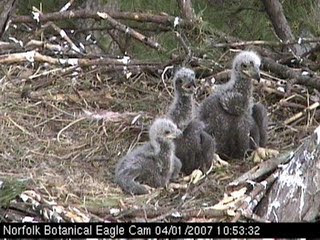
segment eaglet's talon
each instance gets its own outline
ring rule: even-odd
[[[140,184],[143,186],[147,189],[149,195],[151,193],[156,189],[150,186],[145,184]]]
[[[215,167],[219,167],[228,166],[231,165],[227,162],[221,159],[219,155],[218,154],[214,154],[213,162],[214,166]]]
[[[272,149],[263,148],[259,147],[252,153],[252,159],[254,163],[259,163],[263,161],[272,157],[274,157],[278,155],[279,153],[279,151]]]

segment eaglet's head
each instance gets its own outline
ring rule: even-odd
[[[247,79],[248,77],[249,79],[253,78],[259,81],[260,81],[260,70],[261,60],[260,58],[255,52],[251,51],[243,51],[237,55],[234,59],[233,64],[233,71],[241,75]]]
[[[195,81],[196,82],[195,76],[195,72],[192,70],[188,68],[183,67],[183,68],[178,69],[175,74],[173,79],[175,88],[175,90],[183,95],[190,95],[194,94],[196,87]]]
[[[165,141],[169,141],[180,136],[183,133],[177,127],[170,119],[162,118],[157,118],[153,123],[150,128],[149,133],[150,140],[154,141],[158,141],[160,140]]]

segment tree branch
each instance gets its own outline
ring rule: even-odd
[[[155,49],[159,51],[163,51],[164,50],[159,43],[156,42],[149,38],[119,22],[115,20],[108,14],[104,12],[98,12],[97,14],[103,19],[104,19],[113,27],[118,30],[123,32],[124,33],[129,35],[135,39],[145,44],[150,47]]]
[[[293,34],[285,16],[284,13],[282,5],[279,0],[262,0],[263,3],[265,7],[267,13],[269,17],[277,36],[284,42],[294,40],[295,38]],[[303,52],[302,48],[298,45],[294,45],[292,48],[293,52],[299,56],[304,53]]]
[[[157,15],[147,13],[125,12],[121,12],[111,11],[107,13],[111,18],[119,20],[130,20],[138,22],[149,22],[173,27],[176,19],[177,18],[173,16]],[[56,12],[44,14],[43,13],[39,15],[39,22],[44,23],[50,21],[56,21],[70,19],[80,19],[91,18],[97,20],[101,20],[101,18],[96,11],[82,10],[75,10],[77,11],[72,11]],[[36,19],[30,16],[15,16],[11,18],[13,23],[36,23]],[[188,20],[179,18],[179,26],[184,28],[188,28],[193,26],[194,24]]]

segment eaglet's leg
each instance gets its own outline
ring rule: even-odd
[[[124,169],[120,171],[119,172],[116,176],[116,181],[119,185],[125,192],[130,193],[136,195],[146,194],[149,193],[150,189],[146,187],[147,186],[136,181],[136,179],[139,175],[139,170],[137,169]]]
[[[252,124],[250,130],[250,148],[254,150],[252,154],[252,158],[254,162],[261,162],[266,159],[276,156],[279,152],[276,150],[264,148],[266,147],[267,139],[267,132],[268,122],[267,111],[265,107],[261,103],[257,103],[253,105],[252,110]]]
[[[175,156],[173,158],[173,170],[171,178],[173,180],[178,178],[182,165],[181,161],[180,160],[180,159]]]

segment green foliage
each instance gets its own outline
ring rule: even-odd
[[[32,8],[33,6],[39,9],[42,8],[42,11],[45,12],[51,12],[59,10],[67,1],[51,0],[25,0],[23,1],[18,1],[18,8],[19,14],[24,15],[29,15],[32,10]]]
[[[167,14],[176,16],[179,15],[179,11],[178,7],[177,2],[176,0],[119,0],[120,4],[120,9],[124,11],[128,11],[145,12],[145,11],[150,12],[158,13],[163,12],[167,13]]]
[[[0,206],[3,207],[7,207],[12,200],[14,199],[24,191],[26,186],[26,183],[22,181],[12,179],[8,179],[3,181],[1,179],[2,184],[0,190]]]
[[[207,0],[194,1],[194,7],[196,12],[204,21],[208,23],[211,28],[220,30],[230,35],[246,40],[260,39],[267,40],[273,40],[273,35],[271,31],[271,26],[266,15],[263,11],[263,7],[260,0],[229,1],[223,4],[209,4]]]
[[[320,32],[320,28],[319,24],[320,18],[320,6],[318,5],[316,0],[308,0],[300,1],[288,0],[284,1],[283,5],[286,17],[291,26],[292,30],[296,36],[299,36],[303,31],[307,30],[317,36]]]

